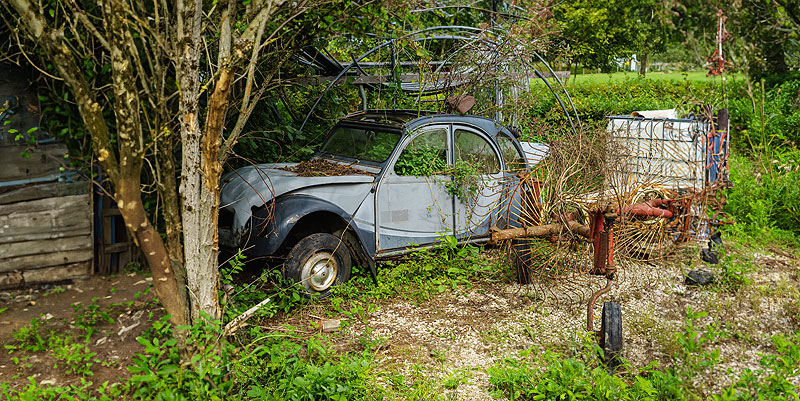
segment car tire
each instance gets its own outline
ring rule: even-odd
[[[611,301],[613,302],[605,302],[603,308],[600,335],[600,346],[603,351],[603,359],[612,374],[621,363],[621,354],[623,344],[621,310],[620,303]]]
[[[351,275],[352,267],[352,262],[348,246],[336,236],[326,233],[316,233],[308,236],[299,241],[290,251],[282,267],[282,273],[285,279],[290,279],[302,285],[305,290],[303,295],[308,298],[324,298],[330,295],[332,289],[338,285],[348,281]]]

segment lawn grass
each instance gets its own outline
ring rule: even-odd
[[[682,82],[686,80],[696,82],[719,82],[720,77],[710,76],[706,76],[706,71],[693,71],[691,72],[650,72],[643,78],[636,72],[625,72],[582,74],[572,75],[569,80],[569,85],[592,84],[615,82],[620,82],[628,80],[662,80],[667,81]],[[738,79],[744,79],[742,74],[725,75],[727,80]]]

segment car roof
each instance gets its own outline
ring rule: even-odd
[[[419,111],[415,110],[389,109],[385,110],[365,110],[349,114],[340,121],[345,122],[354,122],[375,124],[392,126],[398,128],[403,128],[408,122],[423,116],[438,114],[434,111],[423,110]]]
[[[498,132],[506,129],[498,122],[489,118],[471,115],[445,114],[434,111],[426,110],[413,110],[387,109],[385,110],[368,110],[356,112],[346,116],[340,122],[366,123],[389,126],[393,128],[411,130],[420,126],[435,123],[460,123],[476,126],[493,136]]]

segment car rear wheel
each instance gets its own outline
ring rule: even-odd
[[[352,263],[348,246],[336,236],[325,233],[316,233],[308,236],[299,241],[292,249],[283,265],[282,271],[284,278],[293,280],[302,285],[305,290],[305,296],[309,297],[326,298],[334,287],[349,280],[351,275]]]

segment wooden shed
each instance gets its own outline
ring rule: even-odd
[[[93,272],[94,249],[92,215],[92,194],[90,181],[77,172],[70,169],[66,157],[68,148],[37,128],[41,119],[36,95],[27,88],[27,78],[22,71],[15,70],[5,74],[0,80],[0,163],[0,289],[28,284],[59,281],[87,275]]]

